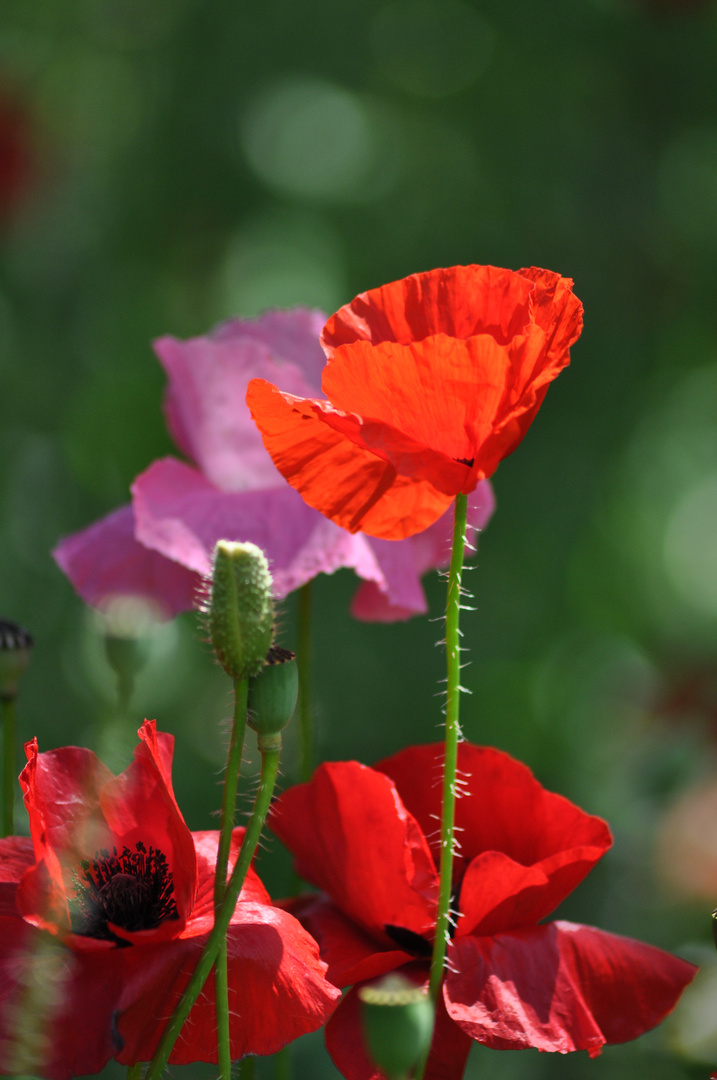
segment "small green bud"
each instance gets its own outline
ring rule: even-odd
[[[358,993],[361,1001],[364,1032],[371,1061],[391,1080],[405,1080],[428,1053],[433,1032],[434,1009],[426,991],[399,974],[393,972],[374,983],[362,987]]]
[[[0,699],[13,700],[17,695],[17,682],[29,663],[30,655],[34,643],[31,634],[16,623],[9,620],[0,619]]]
[[[266,665],[257,676],[249,680],[247,723],[262,736],[269,736],[277,734],[289,723],[295,709],[298,693],[298,674],[295,654],[278,646],[272,646],[266,657]]]
[[[236,680],[258,675],[264,664],[274,635],[274,617],[272,593],[272,581],[265,555],[255,544],[220,540],[216,545],[213,557],[213,569],[208,602],[206,608],[210,638],[218,659],[229,676]]]

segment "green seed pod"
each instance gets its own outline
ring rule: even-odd
[[[9,620],[0,619],[0,699],[13,700],[17,695],[17,682],[29,663],[30,655],[33,644],[32,635],[16,623]]]
[[[278,734],[289,722],[295,709],[298,693],[298,672],[294,653],[273,645],[266,658],[266,665],[257,676],[249,680],[247,723],[263,737]]]
[[[399,974],[392,973],[378,981],[363,987],[359,992],[365,1038],[371,1061],[391,1080],[405,1080],[427,1055],[431,1042],[434,1020],[434,1009],[426,991]]]
[[[206,609],[210,638],[218,660],[229,676],[236,680],[258,675],[264,665],[274,635],[274,617],[272,593],[272,581],[265,555],[255,544],[220,540],[215,547],[208,603]]]

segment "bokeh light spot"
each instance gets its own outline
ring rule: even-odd
[[[382,9],[375,18],[372,29],[372,42],[375,55],[385,75],[401,89],[421,97],[437,98],[457,92],[470,86],[484,71],[492,51],[494,36],[490,26],[473,8],[459,0],[397,0]]]
[[[712,617],[717,616],[717,473],[706,477],[687,490],[675,507],[668,521],[664,541],[664,555],[666,568],[669,579],[682,598],[694,608]]]
[[[249,164],[266,184],[288,194],[320,200],[364,200],[367,196],[366,187],[377,167],[378,144],[368,110],[357,96],[338,86],[319,79],[296,78],[282,80],[264,89],[245,110],[240,123],[241,144]]]

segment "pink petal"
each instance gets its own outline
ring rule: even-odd
[[[197,572],[206,574],[210,571],[212,550],[219,539],[254,542],[265,551],[273,574],[275,594],[281,598],[310,580],[319,573],[331,573],[342,567],[351,567],[362,577],[382,581],[381,572],[365,538],[351,535],[308,507],[288,485],[267,490],[238,493],[220,491],[198,471],[174,459],[169,458],[156,462],[136,479],[132,487],[138,536],[143,544]]]
[[[443,995],[448,1013],[469,1037],[495,1049],[516,1049],[535,1047],[540,1050],[564,1053],[586,1049],[591,1057],[600,1054],[603,1044],[629,1041],[654,1027],[673,1009],[683,989],[690,983],[697,970],[693,965],[644,943],[568,922],[558,922],[495,936],[455,938],[451,946]]]
[[[246,387],[251,378],[258,377],[277,382],[294,393],[307,396],[318,390],[324,358],[319,342],[323,313],[299,309],[294,311],[269,313],[254,322],[233,320],[217,327],[210,335],[182,341],[166,336],[155,342],[155,350],[169,378],[165,404],[168,426],[179,448],[197,464],[211,482],[225,491],[241,491],[282,486],[283,481],[263,447],[260,435],[251,418],[245,402]]]
[[[447,566],[450,560],[454,512],[452,507],[424,531],[401,541],[392,541],[368,538],[386,582],[386,589],[372,581],[361,585],[352,601],[351,614],[355,617],[367,621],[389,622],[404,619],[427,612],[426,598],[419,579],[427,572]],[[496,507],[490,480],[481,482],[468,498],[468,540],[471,545],[475,544],[476,531],[484,529]]]
[[[176,562],[172,562],[136,541],[134,515],[131,504],[118,509],[87,528],[65,538],[53,551],[54,558],[85,602],[101,608],[113,597],[120,595],[136,595],[155,601],[157,618],[169,618],[181,611],[192,608],[199,580],[197,575]]]

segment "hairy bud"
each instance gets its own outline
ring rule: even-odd
[[[220,540],[216,545],[213,557],[213,568],[208,600],[205,610],[211,642],[220,663],[233,680],[242,679],[257,675],[264,665],[274,635],[274,617],[272,593],[272,580],[264,553],[254,544]]]

